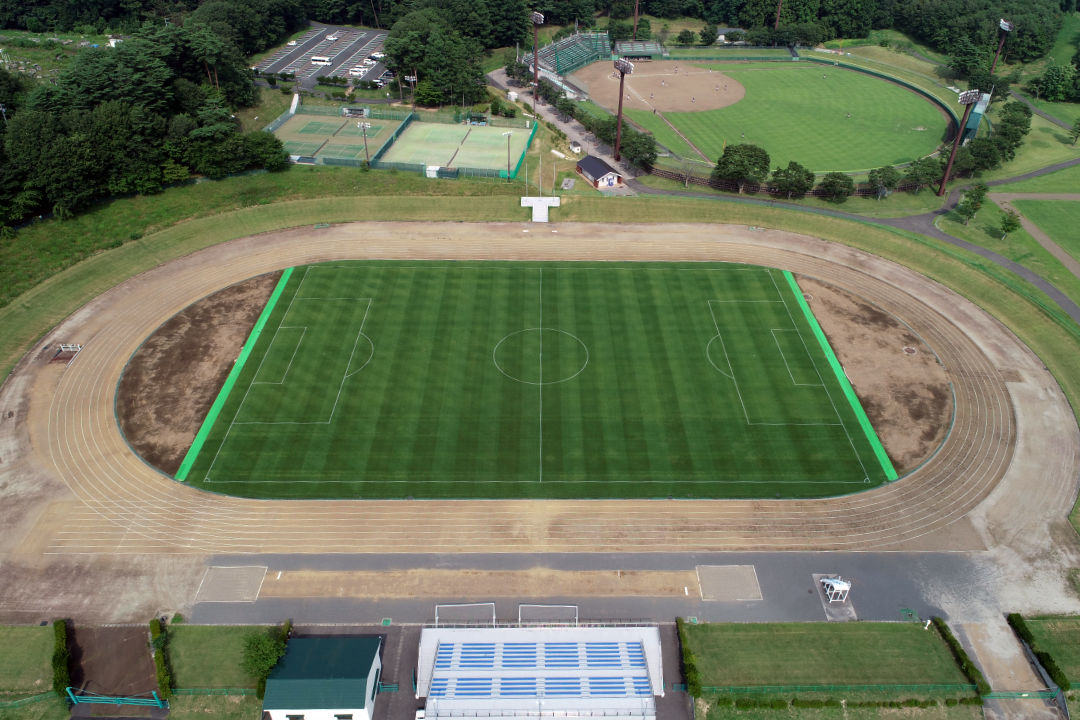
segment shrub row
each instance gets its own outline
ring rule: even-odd
[[[700,672],[697,667],[695,657],[688,647],[686,632],[686,622],[680,617],[676,617],[676,623],[682,661],[682,668],[687,687],[688,694],[695,698],[701,696],[702,688]]]
[[[68,642],[67,621],[63,620],[57,620],[53,622],[54,634],[54,649],[52,657],[53,683],[53,690],[63,697],[67,688],[71,685],[70,668],[70,650]]]
[[[979,695],[984,695],[992,691],[989,684],[979,669],[967,654],[947,624],[942,618],[936,616],[931,619],[937,630],[950,649],[961,670],[971,683],[975,684]]]
[[[156,617],[149,622],[151,638],[151,646],[153,651],[159,698],[168,699],[172,694],[172,679],[170,667],[168,660],[168,635],[160,620]]]
[[[1050,676],[1053,682],[1063,691],[1071,690],[1071,682],[1059,666],[1051,654],[1041,649],[1035,640],[1024,618],[1018,613],[1009,613],[1007,617],[1007,621],[1017,634],[1031,649],[1039,662]]]

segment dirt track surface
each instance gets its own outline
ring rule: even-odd
[[[1062,522],[1048,524],[1047,515],[1063,519],[1073,498],[1080,461],[1076,426],[1064,397],[1039,360],[996,321],[958,296],[906,269],[845,247],[794,234],[718,225],[620,226],[617,234],[598,233],[595,225],[360,223],[315,230],[304,228],[247,238],[211,248],[139,276],[102,295],[59,326],[17,370],[0,397],[1,494],[11,512],[0,536],[0,547],[16,562],[36,566],[52,556],[240,553],[417,552],[664,551],[802,549],[905,549],[972,550],[1003,542],[1022,555],[1039,556],[1051,543]],[[443,259],[686,260],[749,262],[793,270],[848,289],[896,315],[938,352],[954,386],[957,417],[942,450],[912,475],[881,489],[836,499],[809,501],[410,501],[264,501],[216,496],[194,490],[153,471],[130,451],[117,428],[113,407],[116,384],[125,363],[139,343],[182,307],[240,279],[302,263],[358,257]],[[67,368],[38,361],[44,349],[62,337],[85,344],[81,355]]]
[[[718,109],[737,103],[745,97],[745,89],[742,84],[726,75],[699,64],[681,61],[636,62],[634,72],[624,78],[624,107],[630,109],[689,112]],[[620,81],[610,63],[595,62],[571,75],[570,79],[586,90],[594,101],[613,112],[617,109]]]

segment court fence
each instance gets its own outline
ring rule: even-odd
[[[831,684],[747,686],[702,686],[702,693],[709,695],[764,695],[827,694],[837,697],[851,695],[868,695],[893,698],[904,694],[921,697],[972,697],[978,693],[975,684],[959,683],[944,683],[940,684],[877,684],[855,685]]]
[[[13,709],[17,709],[48,700],[57,700],[60,696],[54,691],[50,691],[42,694],[6,701],[0,701],[0,710]]]

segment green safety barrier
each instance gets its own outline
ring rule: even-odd
[[[954,693],[975,694],[976,686],[972,684],[911,684],[833,685],[823,684],[821,685],[781,685],[759,686],[702,686],[702,692],[712,694],[754,694],[827,693],[879,693],[885,691],[897,693],[950,694]]]
[[[246,696],[256,694],[256,690],[252,688],[177,688],[173,690],[173,695],[200,696]]]
[[[47,700],[53,699],[54,700],[59,697],[56,692],[52,691],[11,701],[0,701],[0,709],[16,709]]]
[[[250,355],[258,338],[293,271],[291,267],[285,270],[262,313],[256,322],[248,339],[220,391],[182,462],[175,476],[176,480],[185,481],[215,421],[223,408],[227,398],[238,378],[247,359]]]
[[[1058,694],[1059,690],[1048,689],[1035,691],[1007,691],[991,692],[983,696],[986,699],[1036,699],[1045,700],[1054,699]]]
[[[836,357],[813,313],[810,309],[802,292],[790,271],[784,271],[784,275],[792,291],[824,353],[870,445],[888,480],[896,480],[898,475],[882,445],[867,416],[839,361]]]

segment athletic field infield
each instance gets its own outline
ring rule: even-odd
[[[790,275],[778,270],[731,264],[354,262],[304,266],[285,274],[264,315],[265,325],[246,350],[177,477],[216,492],[256,497],[325,498],[477,498],[820,497],[866,490],[896,476],[817,328]]]

